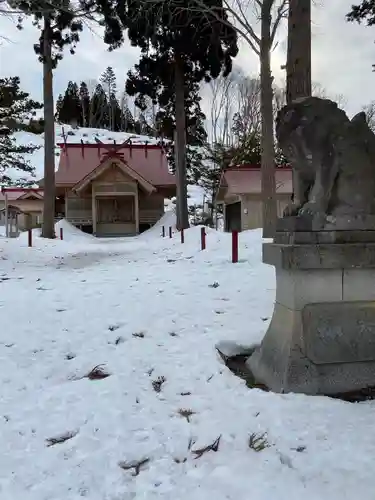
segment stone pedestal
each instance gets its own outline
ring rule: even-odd
[[[263,244],[263,262],[276,267],[276,300],[272,321],[260,347],[256,349],[247,363],[256,380],[277,392],[302,392],[308,394],[337,394],[375,386],[375,231],[365,231],[336,231],[306,232],[289,232],[280,230],[277,234],[274,243]]]

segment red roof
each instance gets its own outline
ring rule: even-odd
[[[261,171],[259,168],[247,167],[239,167],[237,168],[230,168],[224,171],[221,183],[222,186],[227,188],[227,194],[231,195],[250,194],[261,194]],[[280,194],[293,194],[292,179],[292,170],[286,166],[275,170],[276,192]]]
[[[43,196],[43,189],[39,188],[33,188],[11,187],[2,187],[0,194],[0,201],[5,201],[5,192],[9,201],[14,201],[20,199],[24,199],[30,196],[36,195],[38,198]]]
[[[155,145],[119,145],[115,146],[112,144],[71,144],[60,144],[61,150],[60,160],[58,170],[56,173],[56,185],[73,185],[77,183],[89,174],[103,162],[108,158],[108,152],[109,148],[115,150],[116,155],[120,155],[122,160],[126,162],[130,168],[134,170],[141,176],[154,186],[172,186],[176,184],[175,176],[169,172],[167,158],[161,146]]]

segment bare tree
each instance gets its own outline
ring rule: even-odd
[[[158,109],[156,105],[152,101],[152,99],[146,96],[145,99],[146,109],[139,113],[139,120],[142,127],[142,133],[146,134],[150,132],[155,136],[157,131],[156,120],[156,116]]]
[[[242,81],[238,82],[238,104],[239,102],[238,110],[235,116],[235,130],[237,134],[243,137],[253,134],[259,135],[261,130],[261,112],[260,89],[260,82],[259,78],[244,77]]]
[[[261,161],[262,183],[262,203],[263,237],[273,237],[277,215],[275,176],[275,163],[273,109],[273,78],[271,72],[271,52],[276,40],[277,30],[287,12],[287,0],[223,0],[224,5],[239,35],[258,56],[260,61],[261,141],[262,156]],[[203,0],[195,0],[196,5],[203,13],[209,9]],[[256,19],[260,20],[260,31],[256,29]]]
[[[233,138],[231,132],[234,113],[237,109],[236,102],[236,74],[237,68],[227,77],[219,76],[216,80],[212,80],[209,84],[209,89],[210,93],[209,100],[209,133],[212,144],[221,144],[227,146],[231,145]]]
[[[88,79],[86,83],[87,83],[88,92],[89,92],[91,98],[98,84],[99,83],[97,79]]]
[[[209,123],[208,127],[211,142],[218,143],[229,146],[235,144],[239,141],[239,133],[244,136],[254,133],[260,135],[261,129],[261,112],[260,89],[260,82],[259,78],[245,75],[241,69],[235,68],[233,72],[226,78],[219,78],[209,84],[210,94],[208,98],[209,104]],[[285,89],[273,85],[273,111],[276,118],[277,112],[286,104],[286,94]]]
[[[181,9],[195,10],[207,18],[207,22],[213,17],[227,26],[234,26],[238,34],[258,56],[260,60],[261,99],[262,133],[262,179],[263,209],[263,237],[273,236],[277,213],[276,208],[275,185],[275,165],[273,113],[273,96],[271,66],[270,61],[271,51],[276,39],[277,30],[282,20],[287,14],[288,0],[223,0],[223,6],[228,15],[228,20],[223,20],[218,11],[204,0],[191,0],[185,8],[180,1],[176,1],[176,6]],[[163,0],[142,0],[154,4]],[[170,4],[174,0],[169,0]]]
[[[129,97],[124,88],[120,95],[120,99],[121,121],[121,130],[126,131],[128,130],[129,120],[128,109],[129,111]]]
[[[274,106],[274,114],[275,120],[277,114],[286,103],[286,92],[285,88],[278,87],[274,87],[274,100],[273,98]]]
[[[330,99],[336,102],[340,108],[344,108],[347,104],[347,98],[342,94],[331,94],[327,90],[321,83],[312,81],[312,95],[318,97],[323,98]],[[274,111],[276,116],[278,111],[286,104],[286,88],[274,87]]]
[[[372,131],[375,133],[375,101],[371,101],[370,103],[365,106],[361,109],[365,112],[367,120],[367,122]]]
[[[208,127],[211,143],[221,144],[224,146],[240,146],[240,142],[252,135],[256,135],[260,137],[261,131],[261,115],[260,82],[259,78],[245,75],[241,69],[235,67],[232,73],[226,78],[219,78],[209,85],[210,94],[208,99],[209,103],[209,120]],[[285,103],[286,99],[285,94],[285,90],[273,85],[273,109],[275,116]]]
[[[273,80],[270,61],[272,45],[274,41],[277,26],[276,22],[272,27],[272,8],[274,4],[274,0],[263,0],[261,3],[261,26],[260,49],[259,53],[260,57],[261,101],[261,114],[262,118],[261,131],[261,141],[262,159],[261,163],[262,199],[263,237],[273,237],[276,223],[277,215],[275,173],[274,131],[273,94],[272,84]],[[283,1],[279,7],[277,19],[279,24],[284,12],[285,2]]]
[[[347,101],[346,97],[342,94],[338,94],[332,95],[323,87],[323,85],[318,82],[312,82],[312,95],[314,96],[332,100],[335,101],[340,108],[345,108],[346,104],[347,106]]]
[[[58,62],[62,58],[63,48],[70,45],[70,51],[74,54],[74,48],[79,39],[78,33],[82,28],[82,22],[84,18],[93,20],[95,11],[91,11],[87,6],[83,6],[81,2],[73,3],[68,0],[30,0],[23,2],[16,0],[0,0],[0,15],[16,18],[17,22],[17,28],[22,29],[22,22],[25,17],[32,16],[34,23],[39,29],[39,39],[34,48],[43,67],[43,95],[45,131],[44,136],[44,175],[43,186],[44,190],[43,203],[43,212],[42,237],[51,239],[55,237],[55,229],[54,225],[56,192],[55,185],[55,127],[53,81],[53,72]]]

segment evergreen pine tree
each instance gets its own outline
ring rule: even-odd
[[[17,8],[22,10],[25,14],[33,17],[35,26],[39,29],[39,39],[34,48],[39,60],[43,65],[43,96],[45,131],[44,136],[44,177],[43,181],[44,195],[42,237],[51,238],[55,237],[54,223],[55,213],[55,140],[53,81],[53,71],[63,56],[64,47],[70,47],[70,52],[74,54],[74,48],[79,39],[79,34],[83,28],[82,17],[77,18],[74,5],[68,0],[56,5],[49,0],[17,0]]]
[[[122,113],[121,108],[116,96],[113,92],[110,97],[109,105],[109,109],[108,112],[111,117],[112,122],[111,125],[111,130],[116,131],[121,131]]]
[[[204,124],[205,116],[200,107],[201,98],[199,94],[199,84],[195,82],[189,82],[189,86],[187,90],[185,99],[186,155],[187,179],[188,183],[196,184],[200,178],[204,169],[203,154],[203,148],[206,144],[207,139],[207,135]],[[174,136],[175,124],[175,101],[169,101],[167,105],[157,113],[156,118],[158,135],[171,141],[167,143],[166,149],[168,154],[168,159],[172,172],[176,173]],[[188,83],[187,78],[185,83]]]
[[[135,132],[135,121],[133,116],[128,106],[126,105],[122,110],[122,130],[126,132],[133,133]]]
[[[141,48],[141,59],[134,72],[129,75],[129,83],[127,90],[129,94],[138,96],[138,104],[142,107],[145,96],[149,96],[153,102],[163,108],[171,102],[175,103],[176,132],[177,184],[177,223],[179,228],[188,227],[187,193],[186,180],[186,146],[185,139],[186,125],[185,114],[187,107],[185,103],[189,89],[193,88],[192,84],[218,77],[222,71],[226,76],[232,69],[232,59],[238,52],[236,31],[230,23],[226,15],[222,0],[209,0],[213,9],[203,16],[189,1],[171,0],[167,2],[145,2],[141,0],[112,0],[109,15],[103,12],[107,29],[112,31],[105,41],[113,47],[118,46],[123,40],[123,35],[115,31],[113,26],[118,24],[114,18],[114,11],[124,27],[128,29],[128,36],[132,44]]]
[[[359,5],[352,5],[352,10],[348,13],[347,17],[348,21],[356,21],[359,23],[365,22],[369,26],[375,26],[375,0],[362,0]],[[375,63],[373,66],[375,72]]]
[[[101,84],[98,84],[95,89],[91,99],[90,110],[90,126],[96,128],[109,128],[109,115],[108,113],[109,109],[107,96]]]
[[[74,126],[81,125],[82,123],[82,106],[78,88],[77,84],[73,81],[69,81],[67,88],[65,92],[59,114],[59,121],[62,123],[70,124]]]
[[[117,90],[116,76],[114,71],[112,67],[108,66],[106,70],[104,71],[100,77],[100,82],[102,86],[107,93],[108,98],[109,98],[111,94],[115,94]]]
[[[40,147],[31,144],[25,145],[19,143],[13,135],[16,131],[24,129],[25,122],[30,122],[31,118],[35,115],[35,111],[42,108],[43,105],[29,98],[29,94],[20,90],[20,81],[19,77],[9,77],[7,78],[0,78],[0,181],[1,185],[8,185],[12,184],[12,170],[16,170],[34,176],[34,168],[24,155],[32,153]],[[23,179],[18,179],[18,183],[27,182]]]
[[[116,97],[117,88],[116,77],[113,69],[110,65],[102,74],[100,78],[100,81],[105,92],[106,92],[108,105],[109,129],[111,130],[115,130],[115,126],[116,108],[119,107]]]
[[[81,104],[81,116],[80,125],[84,127],[88,127],[89,125],[90,103],[90,96],[88,88],[86,82],[82,81],[80,85],[79,91],[79,95]]]
[[[126,132],[135,133],[135,121],[132,113],[129,108],[129,101],[128,96],[126,92],[126,87],[121,96],[120,103],[121,119],[121,123],[120,130]]]
[[[347,16],[349,21],[357,21],[362,22],[360,21],[366,20],[368,25],[372,26],[375,25],[375,0],[362,0],[359,5],[352,5],[352,10]]]
[[[56,102],[55,116],[55,120],[60,122],[60,114],[63,103],[63,95],[61,94],[60,93]]]

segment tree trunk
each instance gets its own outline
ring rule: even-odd
[[[270,57],[271,45],[270,33],[271,29],[271,11],[274,0],[263,0],[261,18],[260,70],[261,118],[261,175],[262,197],[262,208],[263,238],[274,238],[277,215],[275,172],[274,131],[273,114],[273,91],[272,87],[273,79],[271,73]]]
[[[287,104],[298,98],[311,96],[312,91],[311,78],[311,0],[289,0],[289,6],[288,29],[288,41],[286,70]]]
[[[177,230],[185,229],[189,227],[188,207],[187,198],[187,186],[186,163],[186,127],[185,110],[184,77],[183,62],[178,53],[175,58],[175,100],[176,119],[175,142],[176,183],[177,195],[176,205],[177,211]]]
[[[54,113],[53,90],[53,75],[52,48],[50,39],[51,21],[49,15],[45,13],[44,18],[43,49],[43,91],[44,113],[45,128],[44,139],[44,197],[43,214],[42,237],[51,239],[55,237],[54,223],[55,211],[55,136]]]

